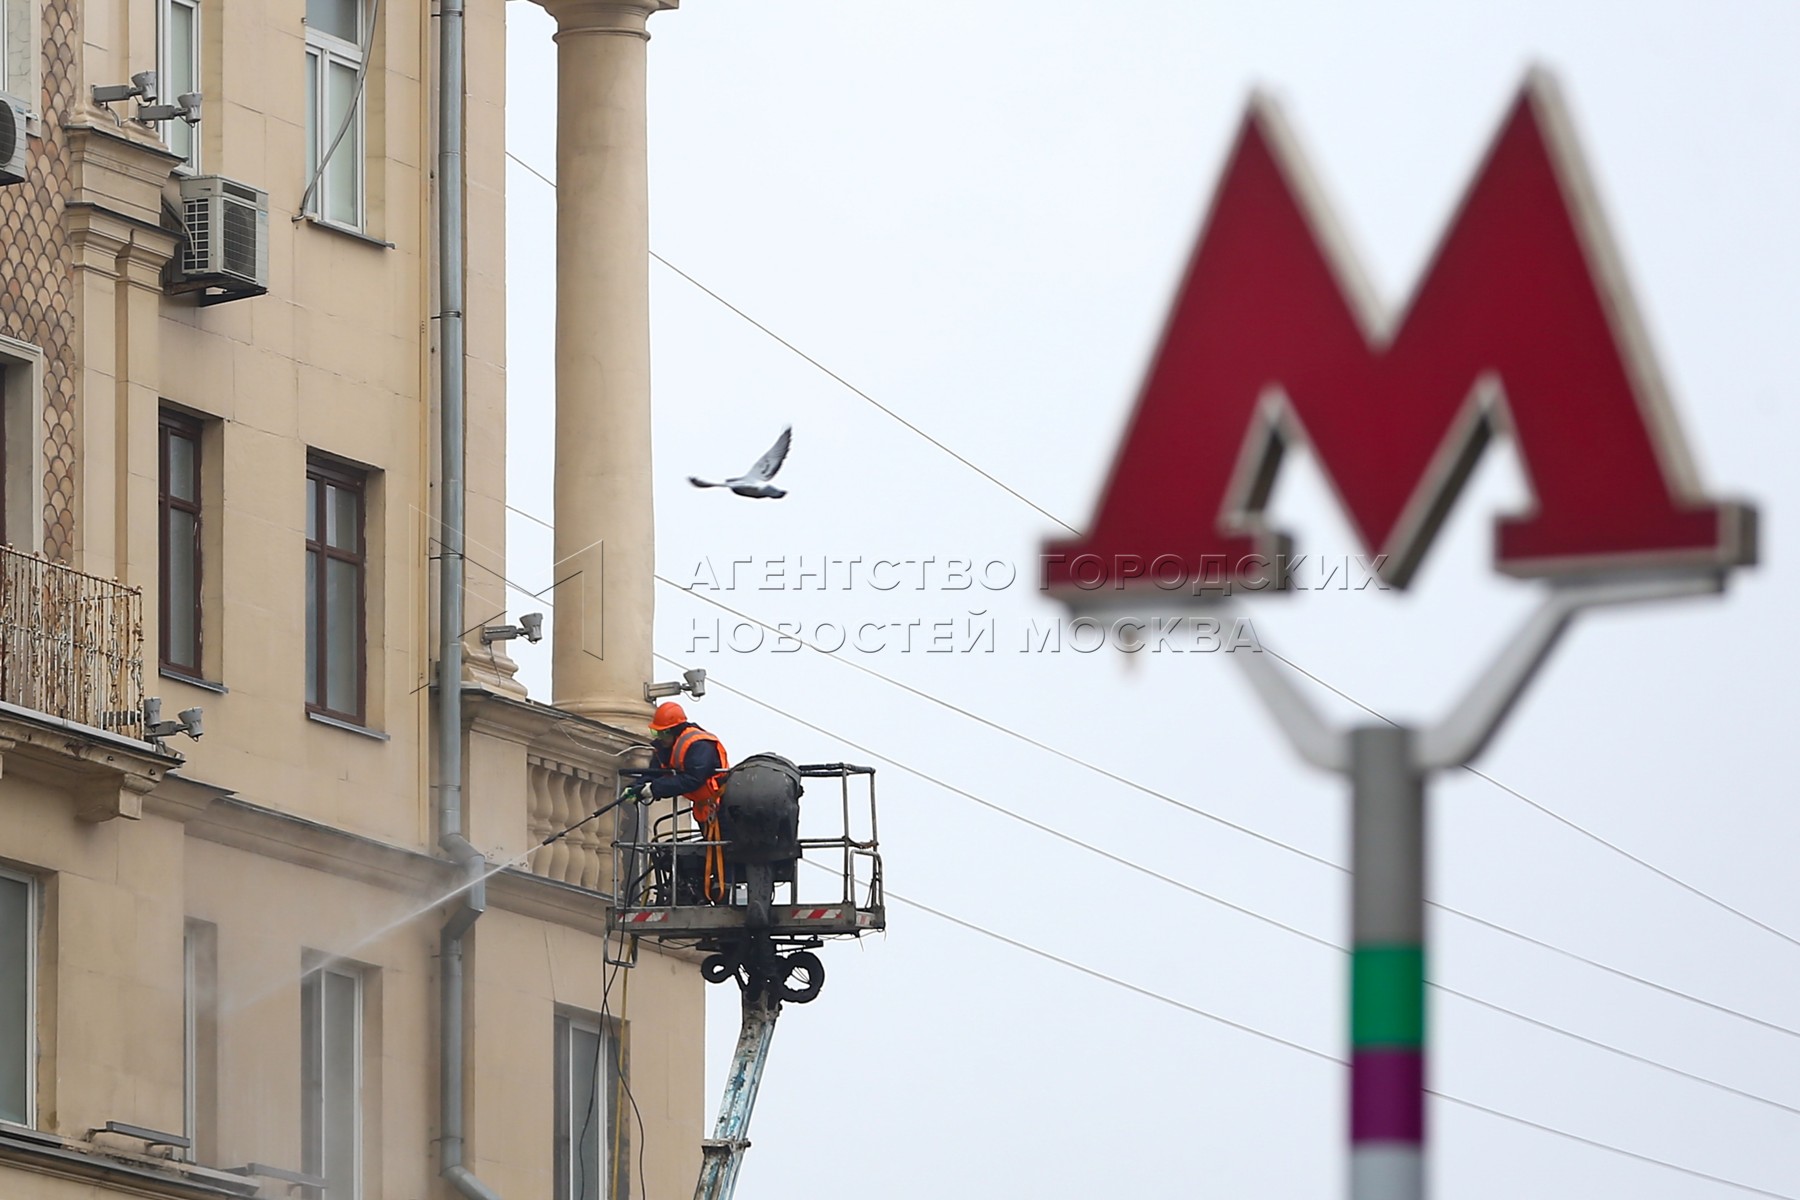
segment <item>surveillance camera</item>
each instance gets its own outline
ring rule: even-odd
[[[702,669],[694,669],[684,672],[684,678],[688,690],[693,697],[700,698],[704,696],[705,692],[706,671]]]
[[[203,709],[199,707],[194,707],[179,712],[178,717],[188,737],[197,740],[203,735]]]
[[[138,97],[141,103],[153,102],[156,98],[157,80],[155,71],[147,71],[132,75],[130,84],[112,85],[93,85],[89,91],[95,104],[109,104]]]
[[[201,118],[202,94],[198,92],[182,93],[178,98],[178,106],[181,111],[182,119],[191,126],[200,122]]]
[[[535,644],[541,641],[544,615],[540,612],[523,614],[519,619],[519,623],[523,636],[530,642]]]

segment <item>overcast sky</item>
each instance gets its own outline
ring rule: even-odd
[[[902,416],[1074,527],[1085,522],[1227,145],[1254,86],[1277,97],[1383,300],[1401,303],[1530,63],[1559,78],[1706,487],[1761,506],[1765,564],[1734,579],[1729,597],[1584,617],[1478,766],[1501,785],[1458,772],[1431,785],[1432,899],[1707,1003],[1686,1000],[1438,910],[1431,914],[1430,978],[1540,1024],[1435,991],[1429,1015],[1432,1088],[1537,1124],[1779,1195],[1800,1195],[1800,1033],[1800,975],[1800,817],[1791,754],[1800,648],[1793,615],[1800,292],[1800,8],[1790,3],[1384,4],[1327,4],[988,0],[950,8],[871,0],[690,0],[652,21],[650,123],[654,249]],[[1345,861],[1346,788],[1298,763],[1224,654],[1025,653],[1025,629],[1061,615],[1034,590],[1036,548],[1061,527],[895,422],[661,265],[652,265],[659,571],[683,584],[755,558],[716,599],[770,622],[995,621],[994,651],[927,653],[923,642],[842,656],[1310,855]],[[824,996],[783,1014],[739,1194],[744,1199],[1185,1195],[1272,1198],[1342,1194],[1346,1069],[1088,976],[896,903],[886,938],[827,948]],[[656,648],[721,685],[691,709],[733,749],[878,765],[884,855],[894,892],[1141,988],[1333,1057],[1346,1053],[1345,956],[1035,831],[894,765],[891,759],[1187,885],[1334,943],[1347,940],[1346,877],[1325,865],[1190,814],[815,654],[697,648],[720,612],[660,585]],[[1535,590],[1491,570],[1491,522],[1528,498],[1509,445],[1490,448],[1412,589],[1264,597],[1247,609],[1263,642],[1381,714],[1425,720],[1445,711],[1531,608]],[[1429,1111],[1433,1190],[1460,1200],[1725,1197],[1745,1192],[1435,1099]],[[516,166],[509,174],[511,497],[520,509],[551,520],[553,191]],[[511,149],[553,174],[555,50],[541,9],[509,5]],[[761,564],[794,558],[937,559],[920,588],[771,589]],[[1359,549],[1309,459],[1291,458],[1272,510],[1306,550],[1339,557]],[[690,489],[683,476],[741,470],[791,421],[796,434],[779,504]],[[734,988],[709,994],[709,1115],[738,1021]],[[548,531],[515,517],[507,571],[519,581],[550,581]],[[953,590],[941,571],[951,557],[1017,569],[1010,588]],[[1568,1038],[1546,1024],[1776,1103],[1761,1103]],[[519,651],[533,695],[548,698],[548,647]],[[1302,679],[1335,721],[1370,718]],[[805,729],[728,687],[824,728]]]

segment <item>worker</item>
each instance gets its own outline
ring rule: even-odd
[[[722,899],[725,889],[722,835],[718,819],[719,800],[723,789],[721,776],[729,764],[721,739],[689,720],[682,706],[670,700],[657,706],[649,726],[655,735],[651,768],[670,771],[627,790],[626,800],[657,799],[679,796],[691,802],[695,824],[701,828],[708,845],[705,857],[705,890],[708,900]]]
[[[704,824],[714,816],[722,789],[718,775],[728,767],[725,750],[718,737],[690,721],[681,705],[674,702],[664,702],[656,709],[649,726],[655,735],[651,769],[671,772],[653,778],[631,790],[633,799],[659,799],[680,796],[692,802],[696,824]]]

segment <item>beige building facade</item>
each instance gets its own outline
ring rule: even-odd
[[[0,184],[0,453],[0,1172],[4,1198],[281,1196],[406,1200],[459,1194],[439,1173],[443,1031],[439,930],[462,907],[464,876],[438,849],[434,694],[439,528],[438,4],[412,0],[0,0],[0,90],[24,121],[22,180]],[[606,935],[610,829],[603,820],[519,858],[609,800],[642,741],[650,630],[649,401],[643,105],[647,18],[671,0],[543,0],[560,25],[559,167],[566,182],[559,255],[559,375],[558,554],[575,565],[553,597],[560,621],[554,705],[526,696],[508,656],[538,652],[521,640],[484,642],[481,627],[510,624],[505,571],[504,2],[467,0],[464,103],[467,502],[461,831],[496,870],[464,942],[462,1165],[493,1194],[558,1200],[687,1195],[701,1162],[703,985],[692,959],[646,947],[629,969]]]

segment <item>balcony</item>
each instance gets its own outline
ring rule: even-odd
[[[528,835],[534,844],[610,804],[616,792],[616,774],[569,764],[556,757],[535,753],[528,755]],[[612,814],[580,826],[533,856],[529,869],[536,874],[591,891],[611,892],[613,880],[611,845],[615,819]]]
[[[140,590],[6,547],[0,547],[0,701],[74,724],[136,740],[143,738],[143,622]]]

